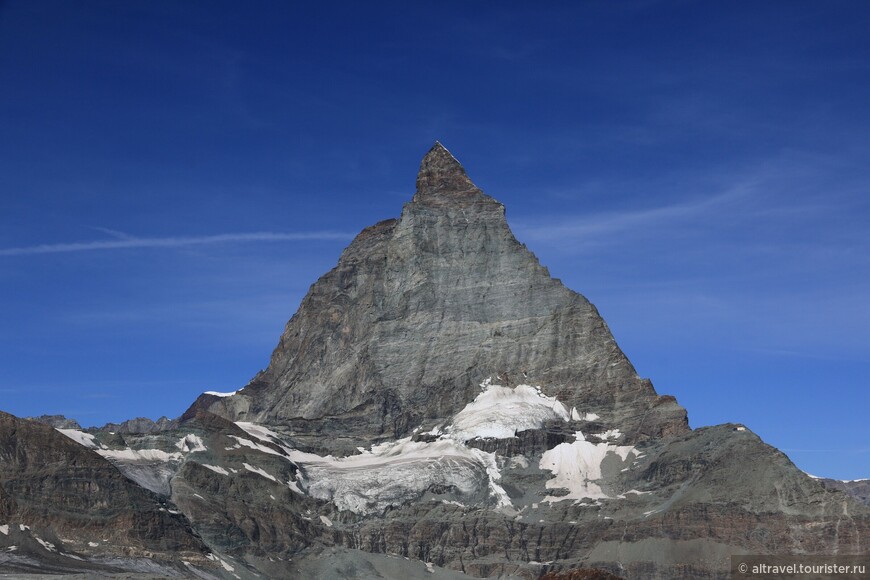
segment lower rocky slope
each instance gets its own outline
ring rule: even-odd
[[[24,573],[90,574],[139,573],[145,576],[197,576],[205,578],[225,577],[223,567],[187,519],[169,500],[141,487],[126,477],[110,462],[89,448],[94,436],[75,430],[57,430],[48,426],[0,412],[0,572],[19,574]]]
[[[855,498],[801,472],[780,452],[764,443],[744,426],[732,424],[699,429],[668,438],[626,445],[618,428],[571,408],[531,387],[509,388],[485,382],[474,402],[436,428],[338,457],[306,446],[286,427],[231,422],[203,411],[187,419],[175,430],[153,435],[96,433],[93,444],[125,473],[146,484],[166,476],[165,494],[216,553],[266,575],[288,577],[324,563],[325,554],[339,554],[349,566],[345,577],[377,577],[362,553],[414,560],[474,577],[536,578],[545,573],[582,569],[605,571],[626,578],[727,578],[731,554],[866,554],[870,548],[870,510]]]

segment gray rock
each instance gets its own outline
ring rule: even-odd
[[[44,571],[55,573],[141,571],[143,566],[176,573],[186,570],[181,559],[209,568],[215,566],[206,556],[209,550],[182,515],[160,498],[123,477],[113,465],[91,450],[75,442],[48,426],[0,412],[0,517],[5,533],[0,533],[0,572],[18,573]]]
[[[127,420],[121,423],[108,423],[97,430],[116,433],[129,434],[143,433],[146,434],[169,430],[176,428],[178,424],[178,419],[171,420],[164,416],[159,418],[156,422],[148,418],[143,417]]]
[[[870,507],[870,479],[865,479],[846,481],[824,478],[819,480],[827,488],[845,492]]]
[[[32,421],[60,429],[82,429],[79,423],[73,419],[69,419],[63,415],[42,415],[37,417],[27,417],[26,420]]]
[[[685,411],[670,397],[659,397],[648,380],[639,377],[592,304],[551,277],[535,256],[516,240],[506,222],[504,206],[473,185],[458,161],[438,142],[423,159],[417,179],[417,191],[398,220],[387,220],[364,230],[342,254],[337,266],[314,284],[283,333],[267,369],[257,376],[234,397],[201,396],[193,406],[228,418],[280,425],[329,441],[335,452],[346,452],[375,439],[403,437],[416,427],[452,416],[479,394],[479,384],[489,377],[504,385],[532,384],[582,413],[595,412],[606,423],[619,425],[629,442],[680,434],[688,429]]]

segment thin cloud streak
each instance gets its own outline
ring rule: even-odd
[[[726,192],[711,197],[696,199],[681,203],[644,210],[588,216],[564,220],[544,226],[533,226],[520,223],[517,228],[525,238],[537,241],[557,241],[585,239],[601,239],[606,236],[621,234],[630,230],[647,230],[680,220],[685,220],[722,211],[723,206],[746,198],[755,188],[755,183],[736,187]]]
[[[188,246],[227,243],[271,242],[290,241],[346,241],[352,238],[354,234],[332,231],[315,231],[311,232],[264,232],[219,234],[207,236],[184,236],[153,238],[128,237],[119,239],[68,243],[50,244],[0,249],[0,256],[16,256],[125,249],[144,248],[175,248]]]

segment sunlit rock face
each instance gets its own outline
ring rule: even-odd
[[[478,385],[489,377],[505,386],[540,385],[545,395],[558,397],[562,404],[598,414],[606,422],[619,424],[629,442],[686,431],[686,412],[670,397],[658,397],[648,380],[639,378],[592,304],[551,277],[534,255],[515,239],[506,221],[504,206],[477,188],[456,159],[437,142],[423,159],[417,179],[417,190],[398,220],[387,220],[363,231],[343,253],[337,266],[315,283],[286,328],[266,370],[235,395],[223,397],[204,394],[196,406],[232,419],[278,424],[330,435],[329,442],[316,442],[340,453],[375,440],[407,436],[416,427],[434,425],[452,416],[478,395]]]

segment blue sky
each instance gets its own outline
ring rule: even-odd
[[[0,407],[19,416],[62,412],[88,426],[138,416],[178,416],[203,390],[235,390],[265,365],[282,329],[312,282],[330,268],[355,232],[379,220],[396,216],[412,195],[419,159],[437,138],[459,158],[479,186],[505,204],[512,229],[554,274],[596,304],[639,373],[686,406],[693,427],[733,421],[746,424],[812,474],[850,479],[870,476],[870,396],[870,228],[870,5],[864,2],[572,2],[537,4],[513,2],[347,3],[97,2],[6,1],[0,8]]]

